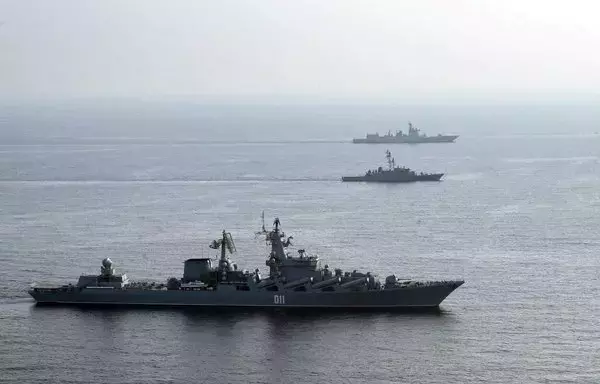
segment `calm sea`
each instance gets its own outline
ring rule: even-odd
[[[1,383],[393,383],[441,383],[476,382],[497,383],[600,383],[600,134],[600,113],[596,108],[556,107],[365,107],[136,105],[107,104],[48,107],[3,107],[0,112],[0,375]],[[126,272],[131,279],[160,279],[181,275],[185,258],[214,255],[208,244],[225,229],[233,233],[238,252],[233,257],[242,268],[265,270],[266,244],[254,238],[263,209],[269,224],[276,215],[296,246],[317,254],[331,266],[424,279],[464,278],[467,282],[442,303],[440,314],[356,314],[212,313],[182,310],[36,308],[25,292],[31,282],[74,282],[81,273],[98,273],[102,258],[110,256],[119,272]],[[417,170],[446,172],[443,182],[394,185],[341,183],[339,178],[384,164],[385,149],[390,149],[397,163]],[[368,132],[405,129],[409,119],[426,133],[460,133],[457,143],[434,145],[353,145],[349,141]]]

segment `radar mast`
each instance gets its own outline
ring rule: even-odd
[[[395,165],[395,159],[393,158],[392,157],[391,153],[388,148],[388,150],[386,150],[386,157],[388,164],[389,169],[392,170],[394,169]]]
[[[222,276],[222,280],[227,280],[227,272],[232,270],[231,264],[227,256],[227,251],[231,254],[236,253],[236,248],[232,238],[231,233],[227,232],[224,229],[222,233],[222,238],[218,240],[213,240],[213,242],[208,246],[213,249],[221,249],[221,254],[218,266],[218,268]]]

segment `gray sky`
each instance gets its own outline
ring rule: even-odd
[[[585,97],[600,91],[600,2],[576,0],[418,0],[338,0],[236,0],[167,0],[0,0],[0,94],[0,99],[107,97],[143,97],[196,96],[226,98],[265,98],[281,96],[375,100],[429,100],[449,98],[509,98],[515,95],[568,95]]]

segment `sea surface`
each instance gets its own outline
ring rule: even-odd
[[[600,113],[597,108],[524,106],[500,107],[288,106],[247,106],[107,103],[52,106],[5,106],[0,109],[0,383],[388,383],[600,383],[600,134]],[[81,273],[98,273],[101,260],[109,255],[117,269],[136,281],[181,276],[185,258],[215,255],[207,245],[225,229],[232,233],[238,252],[232,256],[241,268],[266,270],[267,245],[255,236],[263,209],[268,225],[278,216],[286,234],[294,236],[294,246],[317,254],[332,267],[423,279],[463,278],[466,282],[442,303],[440,313],[219,313],[170,309],[92,309],[36,307],[25,291],[32,282],[73,283]],[[397,163],[422,171],[446,172],[442,182],[395,185],[341,183],[340,177],[384,165],[385,149],[390,149]],[[409,119],[426,133],[448,132],[461,135],[455,144],[405,145],[355,145],[349,141],[368,132],[405,129]]]

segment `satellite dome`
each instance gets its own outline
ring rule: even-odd
[[[112,264],[112,263],[111,259],[107,257],[108,258],[103,259],[102,263],[103,267],[107,268],[111,268]]]

